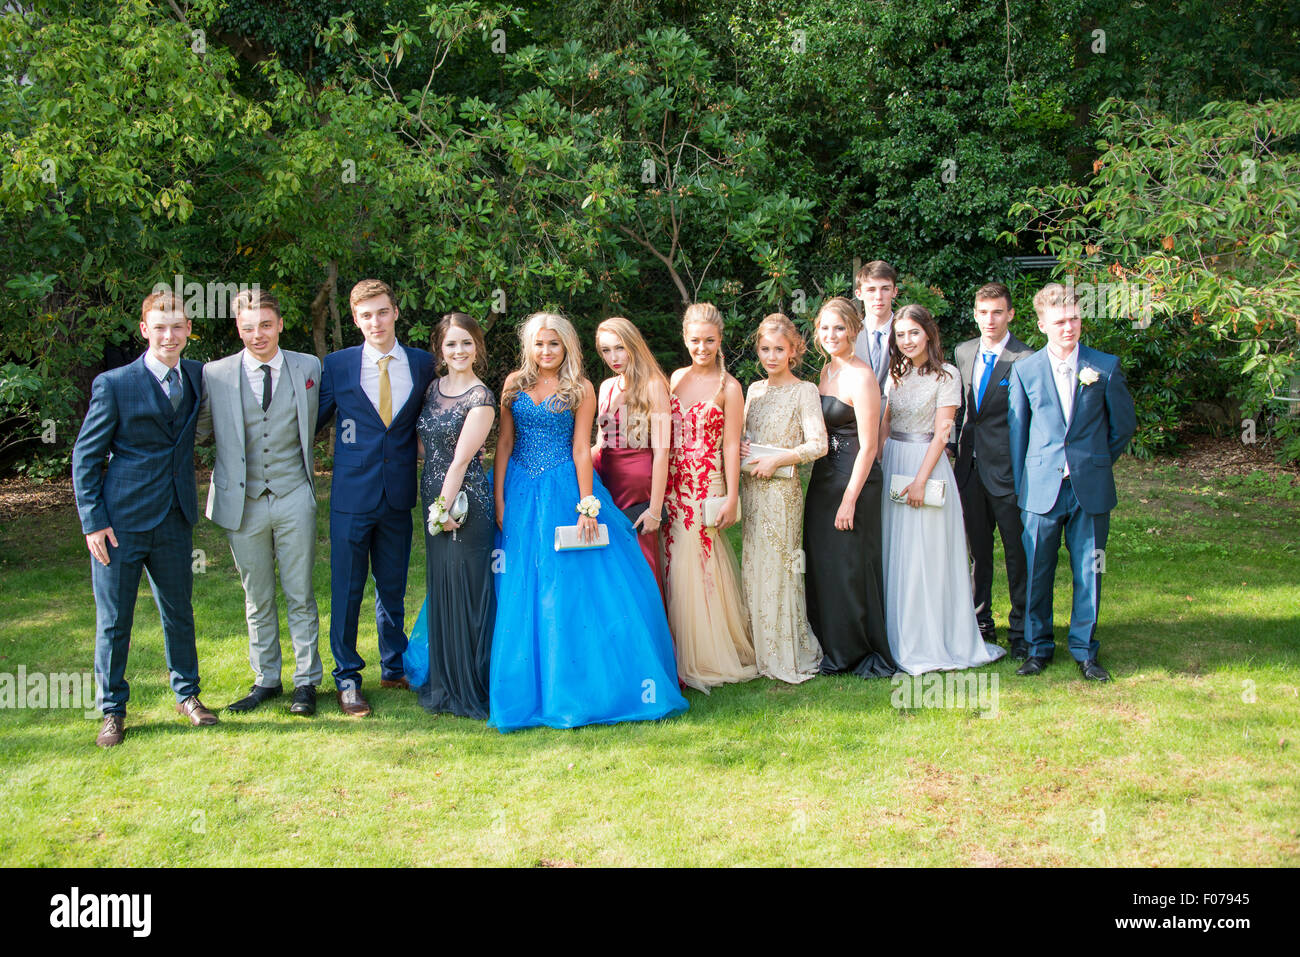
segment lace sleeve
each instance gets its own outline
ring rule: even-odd
[[[491,390],[484,385],[480,384],[473,389],[469,399],[469,407],[473,408],[475,407],[488,406],[495,407],[497,403],[494,395]]]
[[[798,456],[799,463],[806,463],[826,455],[828,448],[828,440],[821,408],[820,397],[816,386],[809,382],[803,382],[797,390],[798,409],[804,441],[791,450]]]

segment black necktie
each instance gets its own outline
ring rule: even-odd
[[[267,364],[262,364],[260,367],[263,373],[263,379],[262,400],[261,404],[263,411],[267,410],[271,402],[272,394],[272,372],[271,367]]]

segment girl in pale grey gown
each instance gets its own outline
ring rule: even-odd
[[[890,649],[900,669],[910,674],[966,668],[990,663],[1005,654],[1005,649],[982,641],[974,613],[963,518],[954,478],[945,450],[960,397],[961,381],[957,368],[943,362],[939,330],[928,310],[911,304],[894,315],[890,372],[886,379],[886,409],[881,433],[886,436],[881,457],[885,493],[882,497],[882,539],[884,555],[886,627]],[[926,480],[940,480],[946,485],[942,508],[923,505]],[[889,492],[895,474],[913,478],[902,502],[892,501]]]

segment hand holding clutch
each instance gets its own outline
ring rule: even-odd
[[[607,547],[609,543],[608,530],[607,526],[602,523],[596,526],[596,535],[594,541],[583,541],[582,530],[579,525],[565,526],[556,526],[554,536],[554,550],[561,551]]]
[[[749,454],[744,460],[741,465],[742,472],[760,477],[783,478],[792,478],[794,474],[794,466],[789,464],[776,467],[770,476],[757,475],[755,468],[756,463],[761,459],[784,454],[788,454],[789,450],[750,442],[749,447]]]
[[[896,473],[890,476],[889,496],[891,501],[900,504],[911,504],[909,500],[909,488],[915,483],[915,476],[906,476],[900,473]],[[946,497],[946,485],[945,481],[932,479],[925,482],[924,499],[916,507],[922,505],[929,507],[942,508]]]

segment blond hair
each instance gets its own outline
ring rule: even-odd
[[[1042,318],[1044,309],[1074,304],[1076,300],[1073,290],[1059,283],[1054,282],[1046,285],[1036,293],[1033,299],[1033,305],[1039,318]]]
[[[764,317],[754,334],[755,347],[763,335],[779,335],[785,337],[791,348],[791,356],[789,362],[789,370],[793,373],[801,363],[807,347],[805,338],[790,319],[784,313],[773,313]]]
[[[520,366],[502,392],[502,407],[509,408],[518,392],[528,391],[537,384],[540,372],[532,353],[531,346],[538,332],[545,329],[558,333],[565,355],[558,371],[558,383],[556,391],[547,403],[576,411],[585,396],[580,342],[574,327],[568,319],[558,313],[536,312],[527,317],[520,330],[521,356]]]
[[[719,310],[712,303],[699,302],[688,305],[684,313],[682,328],[683,337],[686,337],[688,328],[691,324],[704,323],[712,325],[718,330],[719,346],[716,358],[719,375],[718,387],[709,401],[713,401],[722,391],[725,385],[727,375],[722,345],[725,332],[724,320]]]
[[[828,315],[843,322],[850,339],[855,341],[863,327],[863,320],[856,307],[850,300],[844,297],[834,297],[824,302],[817,312],[815,325],[819,327],[823,316]],[[829,355],[820,342],[820,337],[814,332],[814,347],[819,354],[829,359]]]
[[[597,338],[603,332],[616,336],[628,354],[629,362],[622,374],[625,382],[624,407],[626,411],[625,432],[634,435],[640,434],[649,435],[651,407],[651,383],[655,381],[661,382],[666,393],[668,388],[667,379],[636,326],[625,317],[617,316],[603,320],[596,328]]]

